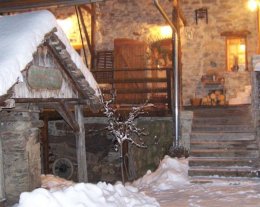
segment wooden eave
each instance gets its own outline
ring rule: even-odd
[[[101,106],[100,97],[98,97],[95,93],[95,92],[88,83],[80,69],[77,68],[76,64],[72,61],[69,53],[67,52],[66,47],[61,41],[58,37],[53,31],[45,36],[45,44],[50,50],[60,65],[63,71],[67,76],[71,82],[74,88],[78,91],[79,97],[81,99],[85,99],[89,100],[89,105],[91,109],[95,111],[99,109]]]
[[[247,30],[242,30],[240,31],[225,31],[221,33],[221,36],[228,37],[246,37],[251,34],[251,32]]]
[[[4,0],[0,0],[0,12],[14,12],[22,10],[24,10],[47,7],[64,6],[71,6],[87,4],[99,2],[105,1],[103,0],[36,0],[38,1],[32,0],[7,0],[9,1]]]

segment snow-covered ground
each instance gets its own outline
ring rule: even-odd
[[[260,179],[253,179],[231,178],[227,179],[219,178],[215,178],[211,179],[211,183],[193,183],[188,176],[188,163],[187,159],[174,159],[167,156],[161,162],[159,167],[153,174],[149,170],[145,176],[132,183],[127,183],[125,187],[120,183],[112,185],[101,182],[97,184],[86,184],[82,183],[76,184],[64,181],[60,181],[56,182],[50,179],[45,180],[44,186],[50,190],[42,188],[37,189],[32,192],[26,192],[21,194],[19,203],[15,207],[41,207],[45,206],[54,207],[102,207],[106,206],[110,207],[155,207],[159,206],[166,207],[220,207],[224,206],[235,207],[260,207]]]

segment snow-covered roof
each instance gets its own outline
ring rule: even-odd
[[[38,46],[43,43],[45,35],[52,31],[54,28],[58,28],[56,34],[66,47],[67,52],[71,55],[71,59],[82,72],[90,87],[95,90],[95,95],[100,95],[99,92],[98,85],[90,71],[87,68],[78,54],[70,44],[66,36],[62,30],[58,25],[55,17],[51,12],[44,10],[42,11],[38,11],[10,16],[4,16],[0,17],[0,96],[4,95],[17,81],[23,81],[22,72],[33,59],[33,53],[36,52]]]

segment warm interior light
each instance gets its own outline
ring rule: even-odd
[[[244,71],[246,68],[246,42],[245,38],[241,37],[242,38],[239,37],[235,38],[228,38],[227,41],[227,67],[228,71],[234,71],[235,67],[240,71]]]
[[[249,0],[248,3],[248,5],[247,5],[250,11],[255,11],[259,5],[259,2],[256,0]]]
[[[73,23],[71,19],[72,18],[65,18],[67,19],[57,20],[57,21],[59,25],[63,30],[67,36],[70,35],[73,25]]]
[[[241,52],[245,52],[246,48],[245,44],[240,44],[239,47],[239,51]]]
[[[167,38],[171,37],[172,33],[172,30],[170,26],[161,26],[160,28],[160,32],[162,37]]]

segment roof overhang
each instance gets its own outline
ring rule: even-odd
[[[37,8],[47,7],[60,6],[70,6],[86,4],[100,2],[105,1],[103,0],[36,0],[38,1],[30,0],[26,0],[20,1],[22,0],[7,0],[9,1],[4,0],[0,0],[0,12],[13,12],[17,11],[30,9]]]

